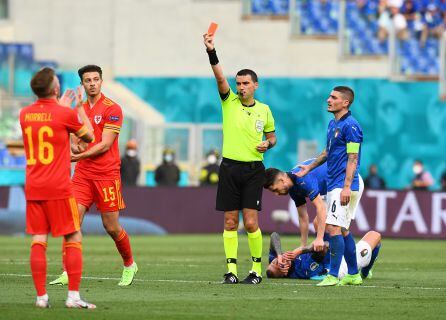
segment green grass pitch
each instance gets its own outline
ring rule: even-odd
[[[201,319],[410,319],[446,319],[446,241],[384,239],[379,259],[374,266],[374,279],[366,280],[362,287],[340,287],[318,288],[313,281],[300,281],[288,279],[276,280],[265,279],[259,286],[236,285],[226,286],[219,284],[225,269],[221,235],[170,235],[157,237],[147,236],[131,236],[134,254],[139,267],[136,280],[131,287],[121,288],[117,286],[121,273],[121,262],[113,242],[108,237],[88,236],[84,237],[84,277],[81,287],[81,294],[87,301],[97,304],[97,310],[71,310],[64,307],[67,287],[47,286],[52,308],[44,310],[34,308],[35,294],[28,263],[30,238],[26,237],[0,237],[0,319]],[[48,282],[60,273],[60,251],[61,243],[60,239],[50,239],[48,251]],[[249,271],[250,263],[246,236],[239,236],[239,275],[242,279]],[[298,241],[298,236],[282,237],[284,249],[291,249]],[[264,270],[266,265],[269,236],[264,234]]]

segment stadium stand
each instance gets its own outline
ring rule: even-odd
[[[355,56],[377,56],[389,54],[389,45],[386,39],[379,39],[378,34],[380,29],[391,22],[388,13],[392,5],[399,5],[400,18],[402,19],[408,34],[407,38],[397,41],[397,54],[401,73],[405,75],[439,75],[439,64],[438,60],[439,50],[438,32],[433,31],[439,29],[444,30],[444,20],[446,5],[444,1],[436,0],[424,0],[388,1],[386,8],[377,0],[350,0],[346,2],[345,14],[346,28],[345,32],[348,40],[348,54]],[[296,10],[300,23],[300,34],[311,36],[321,35],[334,37],[338,35],[339,21],[342,15],[340,8],[340,0],[297,0],[295,7],[290,6],[290,0],[252,0],[251,5],[252,15],[265,16],[286,16],[286,10]],[[430,37],[426,41],[422,38],[423,31]]]

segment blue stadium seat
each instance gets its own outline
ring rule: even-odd
[[[13,159],[14,162],[13,165],[19,167],[23,167],[23,169],[26,165],[26,157],[23,155],[19,156],[14,156]]]
[[[289,1],[287,0],[270,0],[270,4],[271,12],[273,15],[288,15],[289,11]]]
[[[9,155],[8,150],[3,146],[5,145],[0,145],[0,166],[6,166],[8,164],[8,160],[7,158]]]
[[[386,55],[388,52],[388,41],[380,42],[377,37],[377,33],[379,29],[378,22],[378,0],[370,0],[365,3],[363,7],[359,8],[356,1],[347,1],[346,25],[349,36],[350,54],[355,55]],[[339,0],[298,0],[296,10],[300,17],[300,29],[303,34],[314,35],[330,35],[335,36],[338,30],[339,10]],[[428,39],[424,48],[420,47],[419,41],[416,37],[416,32],[414,28],[414,24],[409,23],[410,38],[406,41],[402,41],[399,46],[398,51],[401,61],[401,72],[412,74],[417,73],[433,75],[438,67],[439,42],[435,39]],[[290,0],[252,0],[252,10],[253,14],[269,15],[283,15],[288,13]]]
[[[253,14],[258,15],[266,15],[271,14],[270,5],[270,1],[268,0],[252,0],[251,5],[251,9]]]

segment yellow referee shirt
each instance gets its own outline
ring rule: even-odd
[[[237,95],[230,89],[228,97],[222,101],[223,125],[223,157],[234,160],[247,162],[263,160],[263,153],[256,151],[256,146],[262,142],[264,133],[275,131],[274,119],[269,106],[256,100],[254,106],[248,107],[244,106]]]

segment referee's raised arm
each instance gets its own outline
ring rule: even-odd
[[[218,86],[218,90],[221,95],[224,95],[228,93],[230,89],[228,82],[223,73],[223,71],[218,59],[214,45],[214,37],[206,33],[203,35],[204,41],[209,58],[210,63]]]

